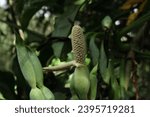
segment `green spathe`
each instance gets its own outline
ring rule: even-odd
[[[90,78],[89,72],[87,66],[83,65],[79,65],[81,66],[75,68],[75,70],[72,81],[72,85],[76,93],[79,98],[80,99],[84,99],[82,100],[89,99],[87,98],[90,87],[90,80],[89,76]]]

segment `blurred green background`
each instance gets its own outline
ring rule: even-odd
[[[30,48],[35,51],[43,67],[51,65],[57,65],[67,61],[73,60],[71,53],[72,48],[70,38],[70,32],[74,22],[79,22],[84,31],[87,44],[87,54],[86,63],[90,71],[97,65],[99,65],[94,75],[97,80],[96,95],[96,100],[103,99],[150,99],[150,40],[150,0],[5,0],[5,4],[0,6],[0,99],[29,99],[29,92],[30,88],[23,76],[16,58],[15,39],[16,31],[23,30],[25,39],[24,40],[25,44]],[[74,69],[72,67],[71,69],[57,72],[44,73],[44,83],[54,94],[56,99],[71,99],[71,94],[68,85],[68,80]]]

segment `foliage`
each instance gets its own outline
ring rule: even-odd
[[[150,0],[117,0],[113,1],[105,0],[20,0],[7,0],[7,5],[4,7],[0,7],[0,56],[0,99],[42,99],[58,99],[106,99],[150,99],[150,95],[148,92],[150,88],[150,80],[148,79],[150,74],[150,15]],[[89,76],[83,72],[72,66],[66,69],[62,69],[58,71],[42,71],[42,68],[62,65],[74,60],[72,53],[71,36],[71,29],[76,21],[83,28],[86,39],[87,51],[85,62],[86,68],[88,68]],[[79,80],[75,82],[79,82],[81,76],[86,77],[90,77],[88,83],[90,80],[90,86],[88,85],[89,90],[88,95],[86,89],[86,95],[82,95],[82,90],[78,89],[80,87],[84,87],[81,82],[75,86],[76,90],[71,85],[73,78],[78,76]],[[41,93],[33,95],[30,93],[34,91]]]

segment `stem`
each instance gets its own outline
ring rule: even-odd
[[[45,72],[54,71],[58,71],[70,68],[72,66],[78,67],[82,65],[83,64],[77,63],[77,62],[73,60],[74,61],[66,62],[68,63],[63,63],[57,66],[44,67],[43,69]]]

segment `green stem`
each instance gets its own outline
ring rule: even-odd
[[[78,67],[79,66],[83,64],[77,63],[77,62],[73,60],[73,61],[68,62],[64,63],[61,64],[56,66],[45,67],[42,69],[46,72],[53,71],[58,71],[67,69],[71,67],[72,66]]]

